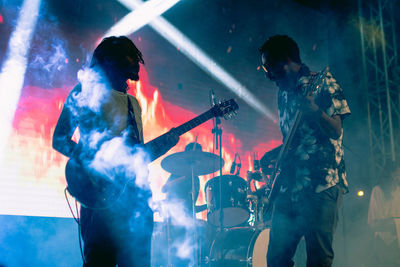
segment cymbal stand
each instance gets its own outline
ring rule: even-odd
[[[223,164],[222,151],[222,127],[218,127],[221,123],[221,121],[219,117],[214,117],[213,120],[213,127],[212,131],[213,137],[213,152],[219,148],[219,154],[220,160],[219,167],[220,171],[219,184],[219,192],[220,220],[220,229],[219,229],[222,234],[223,230],[223,224],[224,214],[222,206],[222,168]],[[216,104],[216,99],[214,93],[214,92],[211,88],[210,93],[210,103],[211,107],[215,106]],[[222,260],[223,251],[223,247],[221,246],[220,250],[221,260]]]
[[[196,243],[197,245],[194,250],[193,252],[194,260],[193,258],[194,264],[194,266],[199,266],[200,264],[201,251],[200,250],[200,244],[198,240],[197,228],[196,221],[196,216],[195,203],[196,199],[195,192],[195,186],[194,169],[193,164],[194,158],[191,163],[191,168],[192,192],[191,191],[192,198],[192,207],[193,227],[193,239],[194,237],[193,243]],[[200,256],[199,258],[199,254],[200,252]],[[199,250],[196,249],[198,248]]]
[[[168,211],[166,220],[167,234],[167,265],[168,267],[172,267],[173,266],[171,262],[171,243],[172,239],[171,234],[171,219],[170,212]]]
[[[221,121],[218,117],[214,117],[213,120],[214,128],[213,126],[212,132],[214,136],[214,142],[212,142],[216,145],[212,147],[214,151],[214,147],[217,151],[219,148],[219,156],[220,160],[219,167],[220,172],[219,176],[219,205],[220,209],[219,224],[220,222],[219,229],[220,233],[222,233],[224,228],[223,225],[224,217],[224,213],[222,205],[222,168],[223,164],[222,151],[222,127],[219,127],[220,123],[221,125]],[[220,246],[220,255],[222,261],[223,253],[223,246]]]

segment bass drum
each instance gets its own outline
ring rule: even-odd
[[[215,226],[220,226],[221,206],[223,210],[223,227],[228,227],[237,226],[247,221],[250,215],[249,208],[249,204],[247,198],[247,183],[242,177],[231,175],[222,175],[214,178],[208,181],[205,185],[206,200],[208,213],[207,214],[207,221]],[[220,197],[220,181],[222,185],[221,198]]]
[[[266,257],[268,248],[270,228],[268,228],[261,231],[250,227],[235,227],[217,234],[211,246],[208,262],[210,267],[230,266],[231,267],[267,267]]]

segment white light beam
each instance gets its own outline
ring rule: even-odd
[[[150,21],[149,25],[162,36],[181,51],[185,55],[208,74],[225,86],[252,107],[272,120],[277,120],[273,112],[272,112],[264,105],[243,85],[221,67],[182,33],[165,19],[160,16]],[[122,4],[129,9],[133,10],[138,8],[144,3],[140,0],[117,0]],[[133,31],[127,31],[122,34],[127,35],[133,33]]]
[[[134,32],[142,27],[147,24],[155,18],[159,16],[181,0],[150,0],[142,4],[137,8],[124,17],[111,28],[103,37],[114,36],[126,35],[126,32]]]
[[[25,0],[21,8],[17,24],[11,35],[7,52],[6,59],[3,63],[0,75],[0,124],[2,128],[0,132],[0,164],[2,163],[4,150],[8,141],[12,128],[12,123],[15,112],[23,85],[24,81],[24,77],[27,65],[27,55],[30,48],[31,40],[38,19],[41,0]]]

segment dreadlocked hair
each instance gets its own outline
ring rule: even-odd
[[[289,57],[294,62],[301,64],[300,54],[299,49],[297,43],[293,39],[286,35],[274,35],[267,40],[259,49],[259,52],[262,54],[266,53],[268,65],[269,64],[273,65],[281,61],[287,61]]]
[[[129,56],[140,63],[144,65],[144,60],[140,51],[130,39],[125,36],[112,36],[104,38],[94,51],[90,66],[91,67],[98,66],[96,65],[102,66],[106,62],[112,61],[119,62],[123,61],[126,56]]]

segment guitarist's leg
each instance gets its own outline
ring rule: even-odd
[[[81,226],[81,233],[83,241],[84,256],[85,258],[83,266],[86,267],[107,267],[116,266],[116,249],[114,243],[110,237],[109,229],[106,225],[104,216],[102,216],[95,211],[81,207],[81,216],[80,220]]]
[[[303,234],[302,222],[297,220],[301,220],[300,216],[298,216],[298,212],[294,210],[293,205],[290,201],[290,197],[283,195],[278,195],[275,200],[274,205],[268,250],[267,255],[267,267],[288,267],[294,265],[293,258],[298,244]]]
[[[337,185],[330,188],[319,193],[311,193],[308,205],[309,206],[307,217],[309,221],[305,237],[307,252],[307,266],[310,267],[314,266],[329,267],[332,265],[334,255],[333,246],[332,248],[333,237],[338,221],[338,209],[341,203],[341,190]]]
[[[125,233],[123,233],[123,238],[120,240],[118,258],[118,267],[150,267],[151,263],[151,243],[153,228],[153,213],[151,209],[146,205],[146,207],[142,207],[138,210],[135,211],[135,216],[130,219],[128,226]]]

